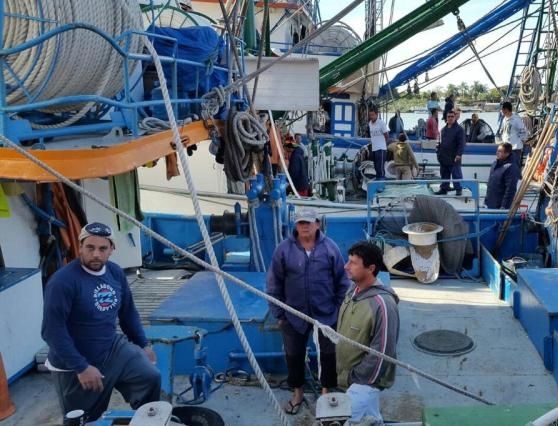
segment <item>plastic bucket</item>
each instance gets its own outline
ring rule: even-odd
[[[418,222],[416,223],[409,224],[401,228],[403,232],[408,235],[408,240],[411,245],[420,246],[425,246],[432,245],[437,243],[437,234],[443,230],[443,227],[439,225],[434,223],[424,222]]]

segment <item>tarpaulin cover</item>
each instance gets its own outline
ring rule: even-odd
[[[177,64],[178,92],[188,92],[195,91],[198,87],[200,95],[219,85],[225,85],[227,81],[226,71],[215,70],[213,66],[218,64],[227,67],[220,63],[224,47],[223,39],[218,35],[214,29],[208,26],[194,26],[179,29],[171,28],[151,27],[150,32],[175,39],[177,41],[155,37],[153,41],[154,46],[159,55],[172,57],[176,55],[176,58],[205,64],[205,68],[201,68],[187,64]],[[169,88],[172,80],[172,65],[167,63],[163,65]]]
[[[443,226],[443,231],[438,234],[440,239],[445,239],[469,234],[469,226],[454,208],[444,200],[437,197],[430,196],[418,195],[416,198],[408,219],[409,223],[422,222],[431,222]],[[459,239],[457,240],[443,242],[439,244],[441,266],[446,273],[453,274],[461,271],[465,254],[473,251],[471,243],[468,239]]]

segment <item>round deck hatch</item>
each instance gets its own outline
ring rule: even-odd
[[[463,354],[472,351],[474,348],[474,342],[470,337],[462,333],[455,331],[441,329],[443,330],[435,330],[424,332],[414,338],[413,343],[416,348],[429,354],[441,356],[454,356]]]

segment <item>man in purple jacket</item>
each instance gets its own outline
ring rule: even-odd
[[[320,231],[318,215],[315,209],[303,208],[296,213],[295,224],[296,228],[291,237],[283,241],[275,250],[267,276],[267,293],[324,324],[334,327],[337,320],[339,308],[351,283],[344,270],[344,261],[337,245]],[[289,414],[297,414],[303,403],[307,405],[303,391],[305,379],[305,366],[306,346],[311,329],[308,323],[270,303],[271,312],[276,319],[282,332],[288,372],[288,385],[293,388],[294,393],[284,410]],[[335,345],[320,333],[319,337],[322,393],[327,393],[329,388],[337,387]]]
[[[124,273],[118,265],[108,260],[115,246],[112,230],[109,226],[99,223],[90,223],[82,229],[79,237],[80,247],[80,258],[73,261],[55,273],[47,283],[45,291],[42,336],[49,346],[49,351],[46,366],[51,371],[63,414],[76,409],[85,410],[86,421],[94,421],[107,409],[113,388],[117,388],[134,409],[146,403],[160,400],[160,374],[155,365],[155,354],[149,346]],[[127,338],[116,333],[117,320]]]

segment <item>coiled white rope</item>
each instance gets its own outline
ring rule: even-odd
[[[123,72],[123,57],[102,37],[93,31],[78,28],[62,32],[38,45],[5,57],[10,70],[4,66],[3,73],[8,90],[7,105],[14,105],[48,100],[65,96],[80,95],[95,95],[111,98],[121,91],[124,83]],[[115,38],[128,30],[142,30],[140,7],[136,0],[4,0],[4,16],[3,49],[13,48],[65,24],[78,23],[91,25]],[[33,128],[63,127],[74,123],[84,116],[95,104],[90,101],[84,105],[56,105],[41,110],[50,113],[80,110],[68,120],[55,125],[45,126],[33,123]],[[127,50],[132,53],[140,52],[142,47],[141,36],[132,36]],[[127,39],[122,39],[119,44],[124,47]]]
[[[525,110],[530,115],[534,115],[538,105],[541,89],[541,80],[540,73],[534,65],[530,65],[523,70],[520,77],[519,82],[520,87],[519,92],[519,99]]]

